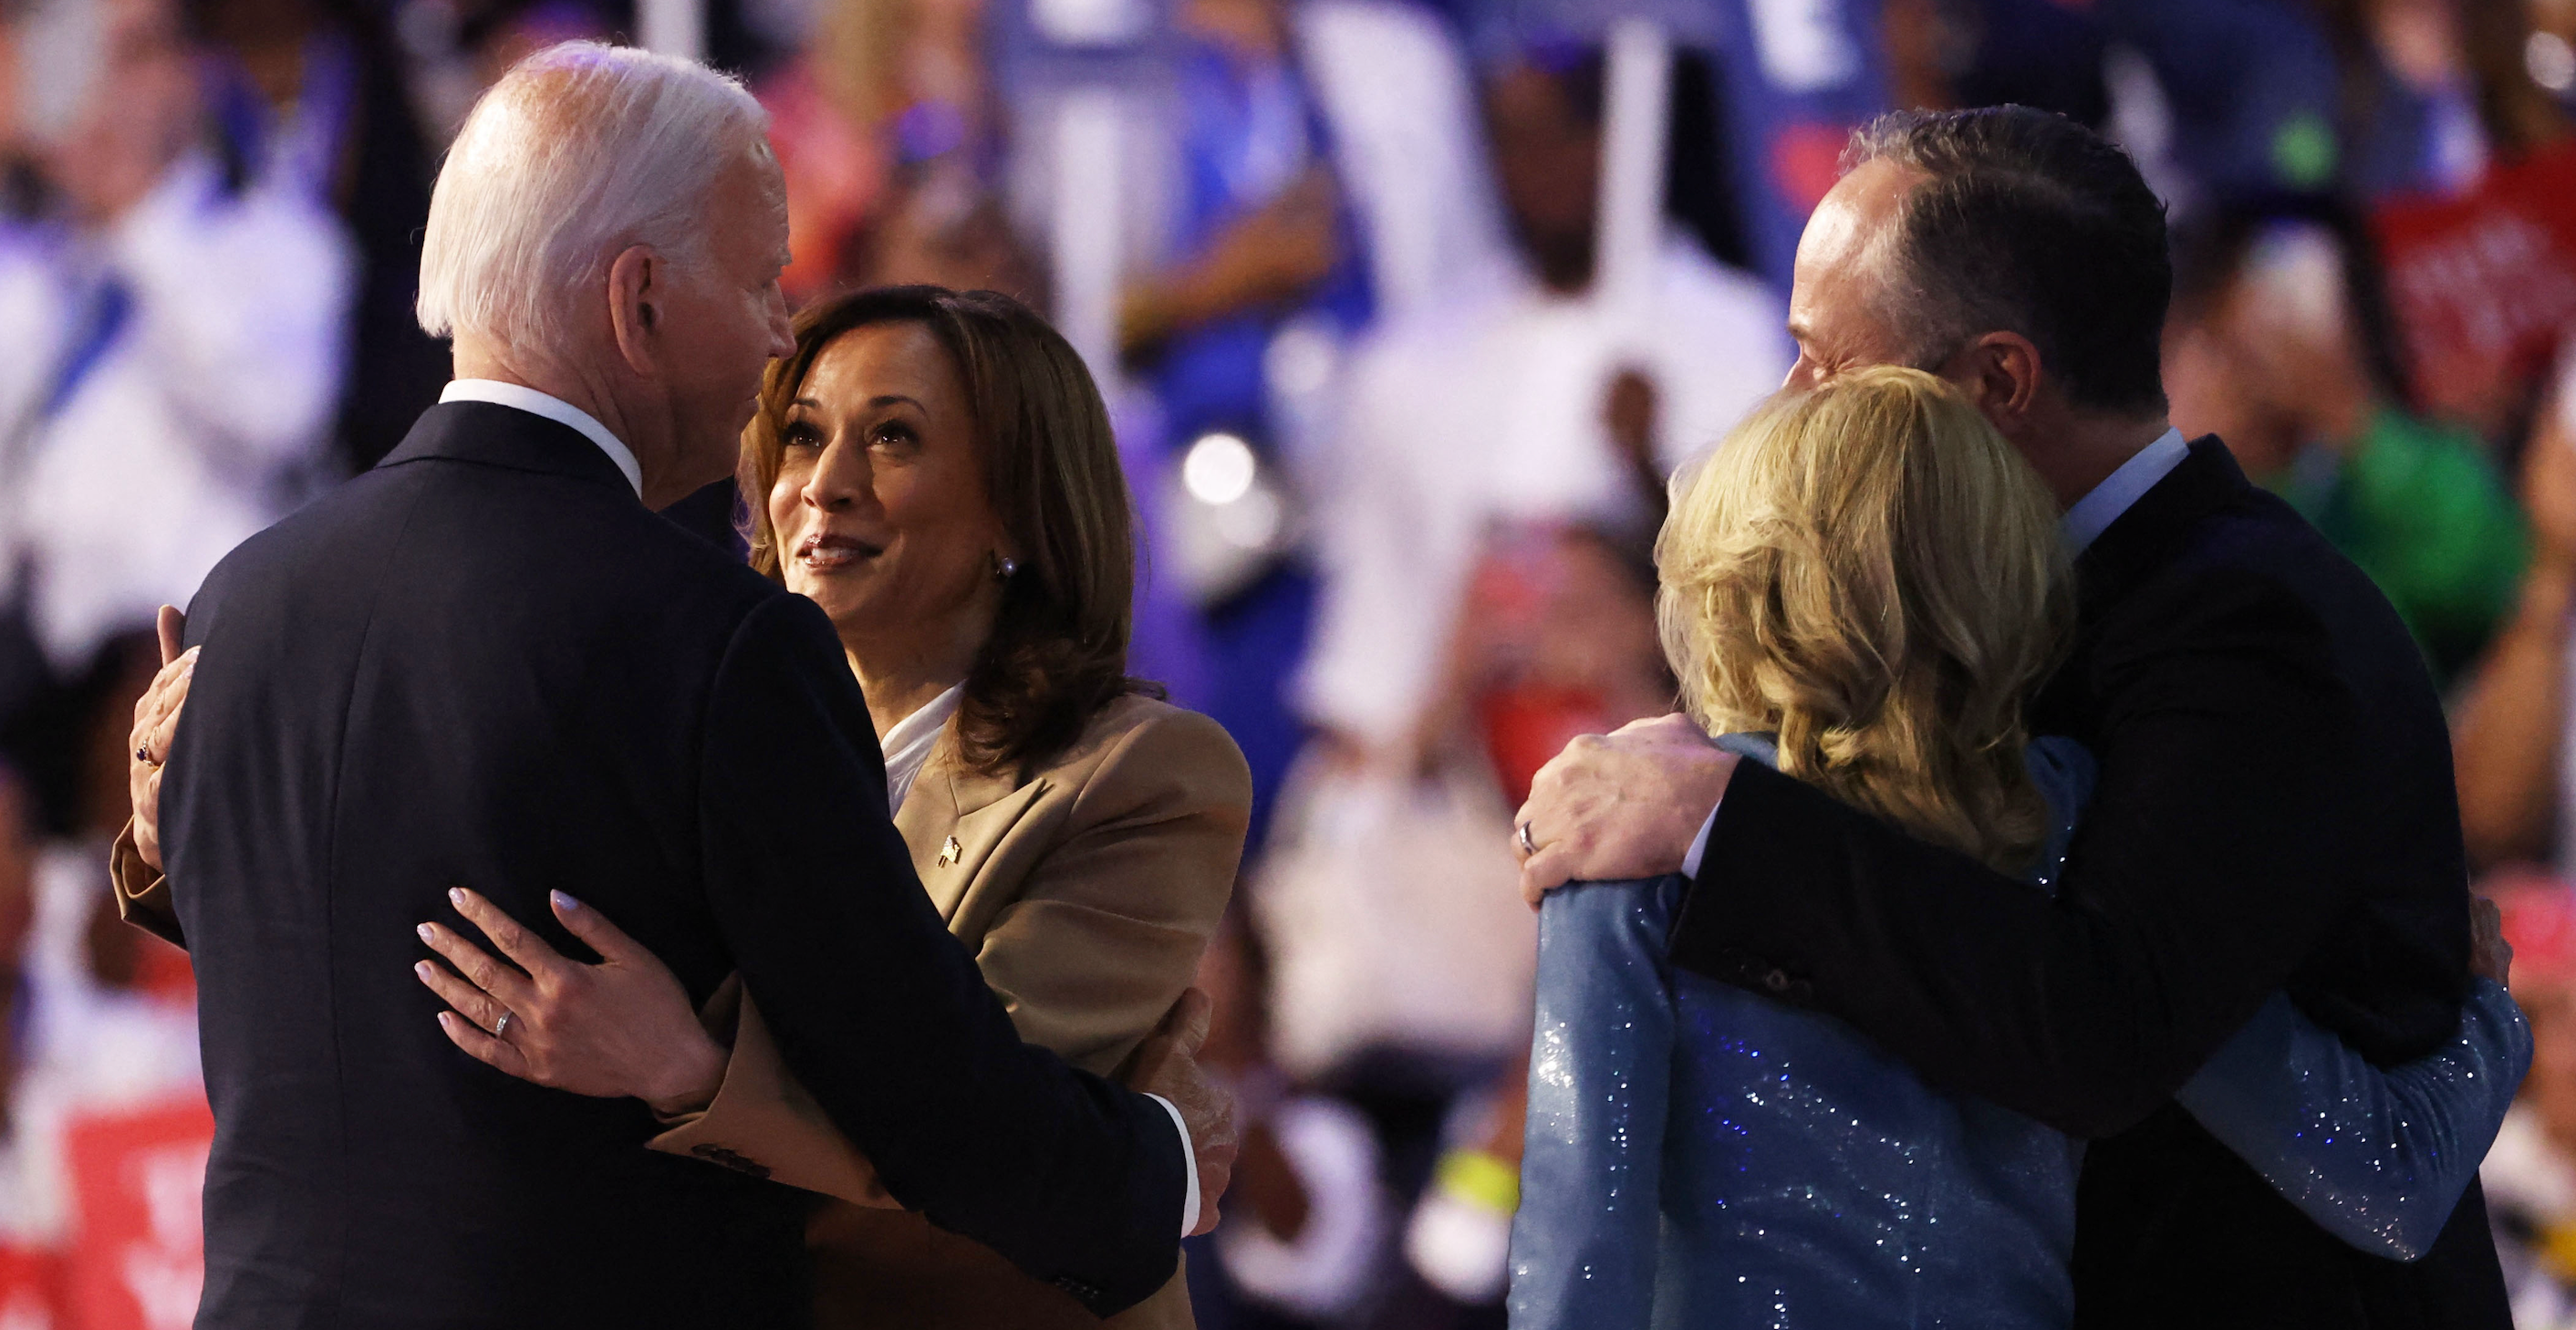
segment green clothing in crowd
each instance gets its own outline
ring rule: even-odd
[[[2369,576],[2391,601],[2424,651],[2438,685],[2445,688],[2477,655],[2512,608],[2528,556],[2528,534],[2516,499],[2472,432],[2432,423],[2386,407],[2373,412],[2360,438],[2341,455],[2320,445],[2267,482]]]

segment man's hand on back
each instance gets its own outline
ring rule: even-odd
[[[1234,1094],[1200,1069],[1195,1057],[1209,1030],[1212,1002],[1205,993],[1195,988],[1185,991],[1153,1034],[1137,1047],[1121,1069],[1119,1079],[1131,1089],[1167,1099],[1180,1111],[1194,1152],[1200,1188],[1200,1209],[1189,1235],[1198,1236],[1214,1230],[1220,1215],[1219,1204],[1240,1144]]]
[[[1516,817],[1515,838],[1535,847],[1535,853],[1523,851],[1522,889],[1534,909],[1546,892],[1573,880],[1633,880],[1678,872],[1699,830],[1724,794],[1738,758],[1716,747],[1689,717],[1677,714],[1629,724],[1609,736],[1582,735],[1536,773],[1530,797]]]

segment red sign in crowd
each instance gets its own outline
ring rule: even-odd
[[[58,1252],[41,1253],[0,1247],[0,1330],[185,1330],[193,1319],[204,1275],[200,1196],[214,1124],[202,1094],[176,1096],[146,1107],[76,1115],[63,1135],[74,1214],[69,1238]]]
[[[2576,325],[2576,145],[2561,145],[2491,169],[2474,188],[2454,196],[2399,198],[2381,206],[2373,216],[2397,327],[2402,330],[2417,402],[2432,412],[2490,426],[2483,416],[2497,404],[2518,402],[2546,374],[2567,329]]]

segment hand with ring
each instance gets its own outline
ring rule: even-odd
[[[459,887],[449,893],[451,904],[500,952],[500,959],[440,923],[419,925],[421,939],[454,967],[423,959],[415,975],[453,1009],[437,1014],[442,1030],[461,1050],[506,1073],[539,1084],[593,1097],[640,1097],[666,1117],[705,1107],[721,1084],[730,1054],[700,1025],[695,1008],[676,976],[648,950],[589,907],[560,892],[551,893],[552,912],[568,931],[603,958],[596,966],[568,958],[481,895]]]
[[[1676,714],[1632,723],[1607,736],[1581,735],[1536,773],[1530,797],[1516,816],[1524,896],[1535,909],[1548,891],[1567,882],[1649,878],[1678,871],[1710,810],[1718,805],[1737,764],[1736,755],[1717,748],[1690,717]],[[1551,830],[1542,845],[1532,829],[1542,819]]]

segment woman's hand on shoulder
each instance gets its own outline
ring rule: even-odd
[[[178,650],[185,618],[175,607],[163,606],[159,612],[158,630],[162,666],[136,707],[128,747],[129,789],[133,818],[132,832],[137,855],[153,870],[164,870],[158,834],[158,798],[164,768],[198,660],[197,649]]]
[[[664,963],[595,911],[561,892],[550,893],[554,913],[567,929],[603,958],[596,966],[568,959],[479,894],[458,887],[450,892],[451,903],[499,950],[506,963],[439,923],[421,924],[419,933],[454,969],[424,960],[415,967],[416,975],[454,1009],[439,1013],[441,1028],[462,1050],[504,1072],[549,1087],[596,1097],[636,1096],[666,1117],[703,1109],[721,1086],[729,1055],[703,1028],[684,988]]]

